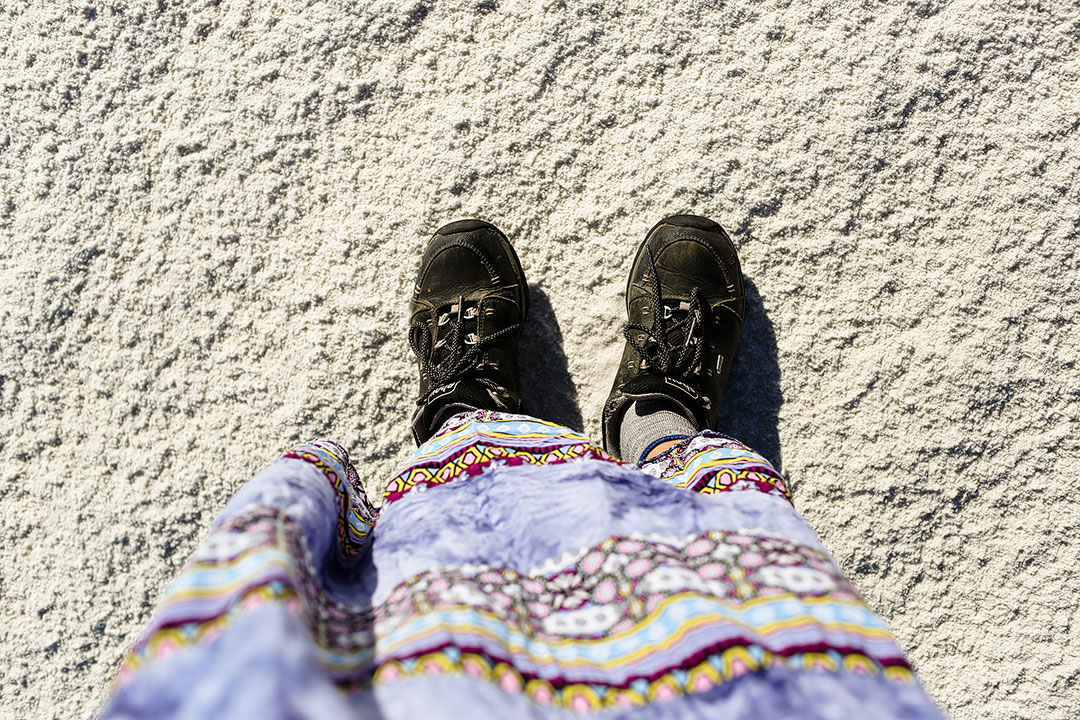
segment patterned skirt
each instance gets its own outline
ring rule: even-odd
[[[640,467],[615,461],[583,434],[529,417],[477,411],[455,417],[386,485],[380,510],[373,510],[344,448],[323,440],[292,448],[238,491],[174,581],[166,588],[148,625],[124,659],[103,718],[215,717],[544,718],[596,713],[609,717],[738,718],[939,717],[885,623],[869,609],[792,506],[784,480],[763,457],[733,439],[706,430]]]

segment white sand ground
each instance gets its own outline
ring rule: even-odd
[[[932,695],[956,718],[1067,718],[1080,714],[1080,513],[1077,508],[1080,417],[1080,259],[1080,5],[1071,0],[912,0],[908,2],[423,0],[254,2],[242,0],[2,1],[0,21],[0,717],[79,718],[94,713],[123,649],[229,494],[291,442],[322,434],[350,446],[372,489],[406,456],[414,377],[404,337],[405,301],[421,245],[439,223],[474,214],[496,221],[517,245],[538,298],[529,337],[533,408],[593,430],[619,353],[621,296],[632,250],[654,220],[673,210],[707,214],[729,226],[741,250],[754,301],[729,400],[730,427],[784,463],[801,509],[852,578],[895,629]]]

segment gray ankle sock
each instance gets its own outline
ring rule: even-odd
[[[640,463],[641,456],[650,445],[657,440],[669,436],[693,436],[699,431],[696,425],[681,414],[673,410],[670,403],[654,399],[641,399],[633,402],[626,410],[621,420],[619,441],[621,457],[626,462]]]

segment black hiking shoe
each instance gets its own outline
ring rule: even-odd
[[[745,309],[743,278],[735,247],[723,228],[712,220],[692,215],[673,215],[662,220],[652,228],[638,249],[628,281],[627,306],[629,321],[623,330],[627,341],[613,387],[602,413],[603,440],[608,453],[620,457],[620,425],[624,411],[634,400],[652,398],[666,401],[702,429],[714,428],[741,331]]]
[[[471,219],[450,223],[437,230],[424,253],[410,306],[411,320],[409,343],[419,362],[420,395],[413,421],[413,434],[418,445],[428,440],[451,415],[475,409],[521,412],[522,406],[517,360],[519,338],[529,305],[528,287],[516,253],[502,232],[487,222]]]

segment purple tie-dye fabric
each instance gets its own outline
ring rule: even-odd
[[[866,605],[792,506],[784,479],[759,455],[730,438],[706,431],[639,468],[614,461],[586,436],[533,418],[477,411],[454,418],[387,484],[379,512],[370,507],[344,449],[322,440],[292,449],[238,491],[162,598],[147,627],[124,659],[104,718],[553,717],[596,714],[614,718],[673,717],[940,718],[887,627]]]

